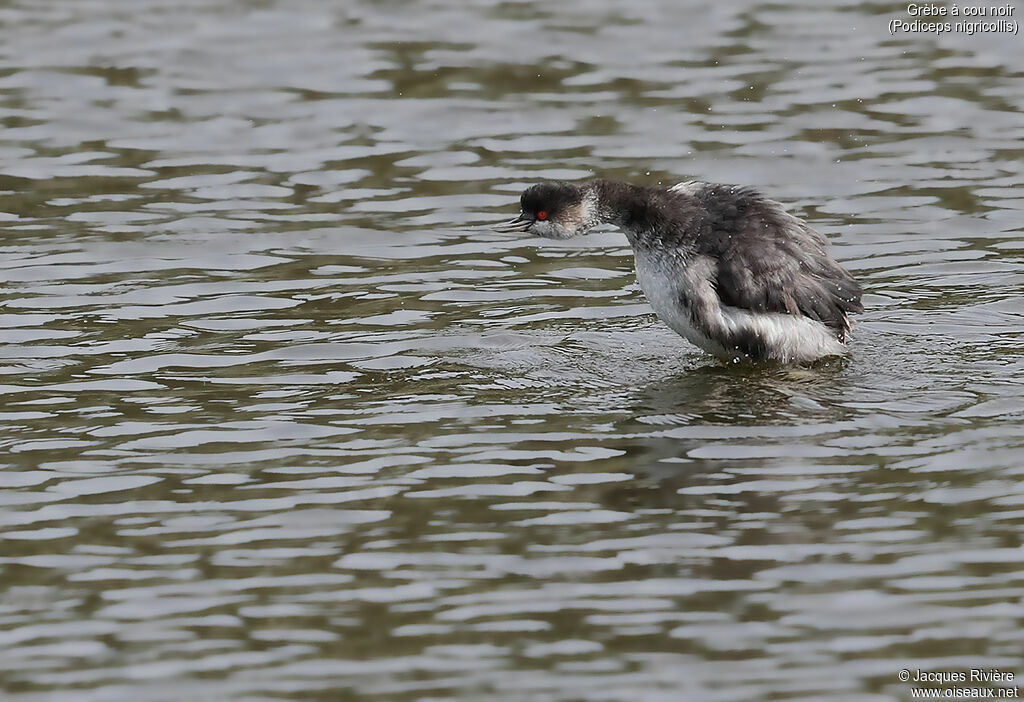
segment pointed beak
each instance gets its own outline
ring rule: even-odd
[[[521,232],[525,231],[533,224],[534,220],[528,217],[524,214],[520,214],[517,218],[509,221],[494,225],[492,229],[497,232],[507,233],[510,232]]]

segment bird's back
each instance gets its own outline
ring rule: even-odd
[[[741,354],[755,359],[804,360],[840,353],[850,326],[848,314],[861,311],[861,288],[848,272],[826,254],[824,238],[774,201],[749,188],[688,181],[669,190],[651,190],[631,223],[640,281],[659,316],[685,337],[720,357]]]
[[[777,313],[806,316],[825,325],[842,341],[849,330],[848,314],[862,311],[860,286],[847,271],[827,254],[823,237],[805,223],[784,210],[782,205],[749,188],[701,183],[673,193],[693,198],[700,213],[698,225],[688,227],[694,233],[693,252],[708,257],[715,261],[715,287],[723,304],[756,313]]]

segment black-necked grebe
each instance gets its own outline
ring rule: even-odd
[[[826,254],[824,238],[809,226],[751,188],[689,181],[667,189],[637,186],[614,181],[598,180],[582,184],[555,182],[536,184],[522,193],[520,216],[493,228],[500,232],[527,232],[551,239],[566,239],[608,222],[622,228],[633,250],[638,281],[658,317],[688,341],[723,360],[769,360],[800,363],[845,353],[850,313],[862,311],[861,288],[849,273]]]

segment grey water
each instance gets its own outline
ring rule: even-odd
[[[739,2],[231,0],[10,0],[0,4],[0,686],[14,702],[180,700],[639,700],[907,699],[898,671],[997,668],[1024,676],[1024,304],[1024,65],[1018,37],[1004,33],[888,34],[887,21],[907,14],[899,3]],[[493,233],[487,225],[515,215],[520,189],[536,180],[597,177],[666,185],[693,178],[756,186],[813,224],[867,290],[848,358],[802,369],[722,367],[667,330],[652,314],[635,282],[626,239],[611,229],[561,243]]]

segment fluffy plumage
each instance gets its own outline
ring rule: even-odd
[[[658,316],[683,337],[721,358],[804,362],[842,353],[850,327],[849,314],[862,311],[860,287],[847,271],[826,254],[824,238],[802,221],[786,212],[780,204],[749,188],[690,181],[669,189],[641,187],[619,182],[600,180],[584,184],[544,183],[528,188],[521,197],[522,214],[514,221],[498,227],[500,231],[527,231],[550,238],[568,238],[602,223],[614,223],[624,231],[634,251],[639,282]]]

